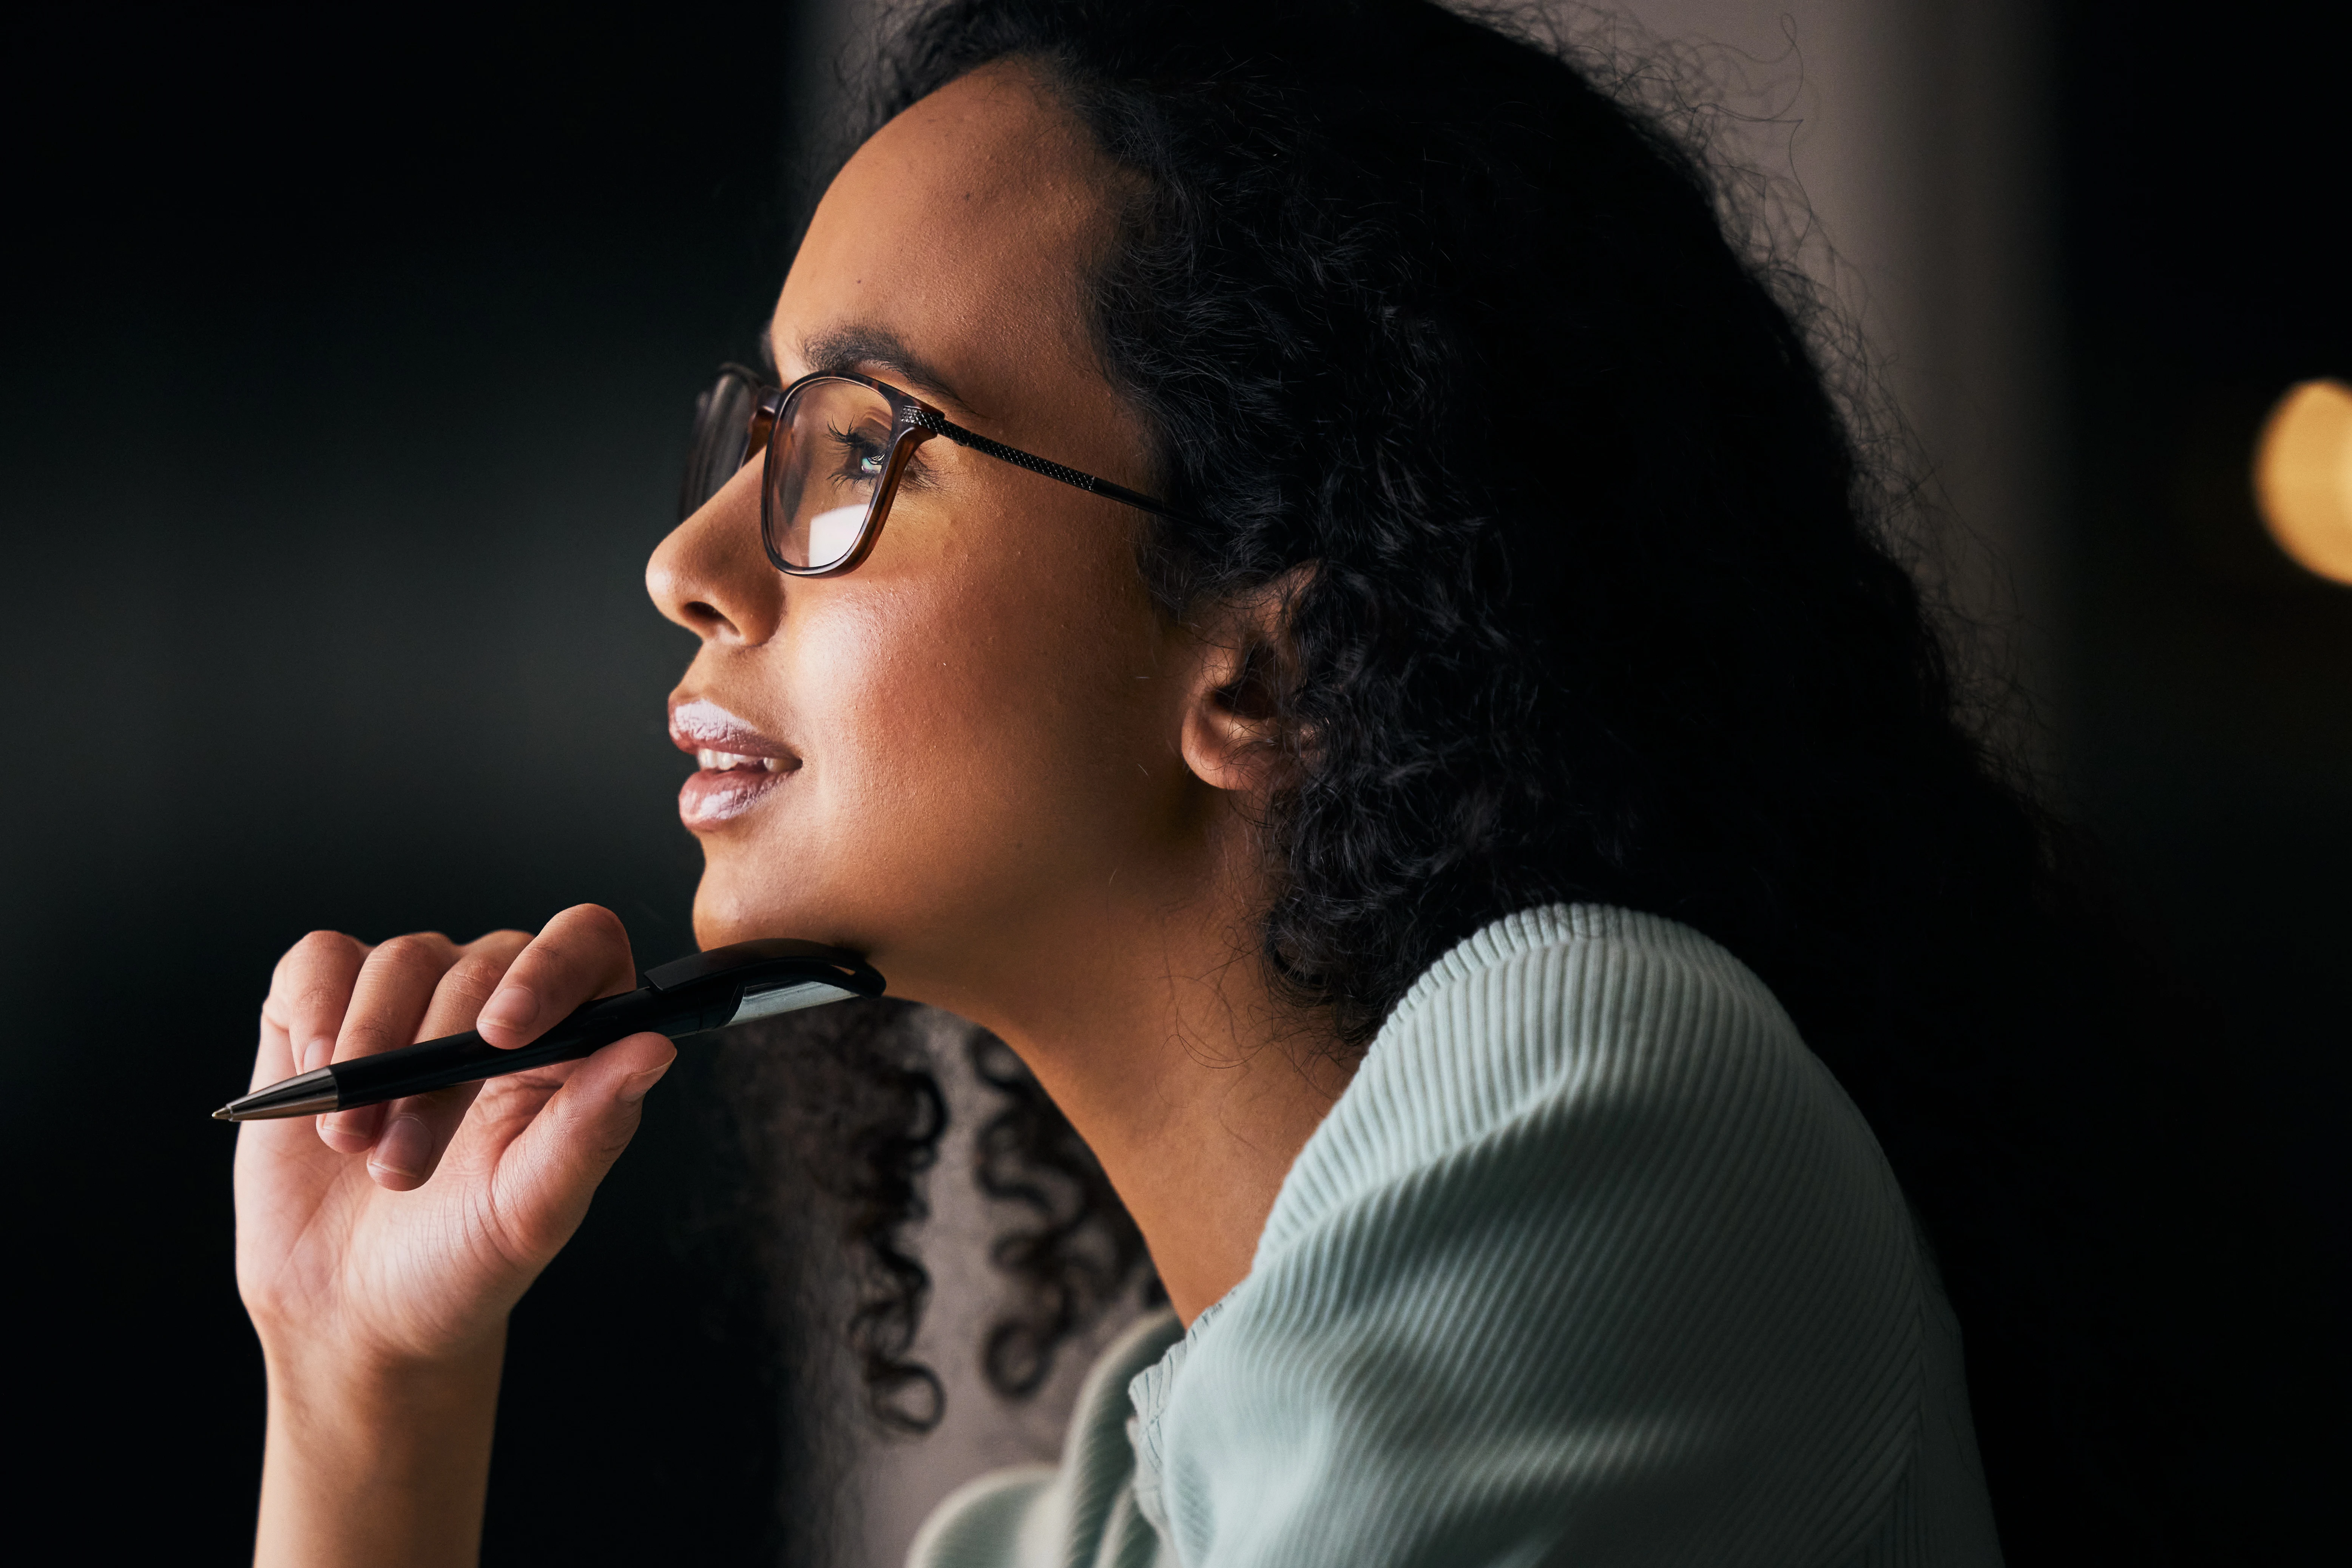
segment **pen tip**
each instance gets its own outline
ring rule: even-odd
[[[233,1106],[225,1106],[212,1113],[213,1119],[226,1121],[235,1121],[240,1119],[235,1115]]]

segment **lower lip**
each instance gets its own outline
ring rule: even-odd
[[[775,771],[736,769],[718,771],[705,769],[690,774],[680,789],[678,802],[680,818],[688,829],[698,830],[715,827],[747,814],[766,795],[787,780],[794,770]]]

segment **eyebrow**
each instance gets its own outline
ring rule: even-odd
[[[869,366],[889,373],[913,390],[965,409],[971,407],[942,375],[887,329],[866,324],[850,324],[803,339],[801,356],[813,374],[835,374]]]

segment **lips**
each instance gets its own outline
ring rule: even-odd
[[[696,699],[676,704],[669,714],[672,742],[697,758],[698,769],[679,789],[679,812],[683,823],[691,830],[713,828],[744,815],[798,770],[802,763],[787,748],[765,736],[743,720],[707,699]]]

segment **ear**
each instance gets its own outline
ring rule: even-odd
[[[1248,594],[1221,603],[1196,628],[1198,656],[1182,720],[1181,748],[1186,766],[1203,782],[1220,790],[1255,793],[1269,790],[1286,775],[1293,755],[1281,732],[1280,700],[1297,668],[1291,606],[1315,574],[1312,564],[1300,564]]]

